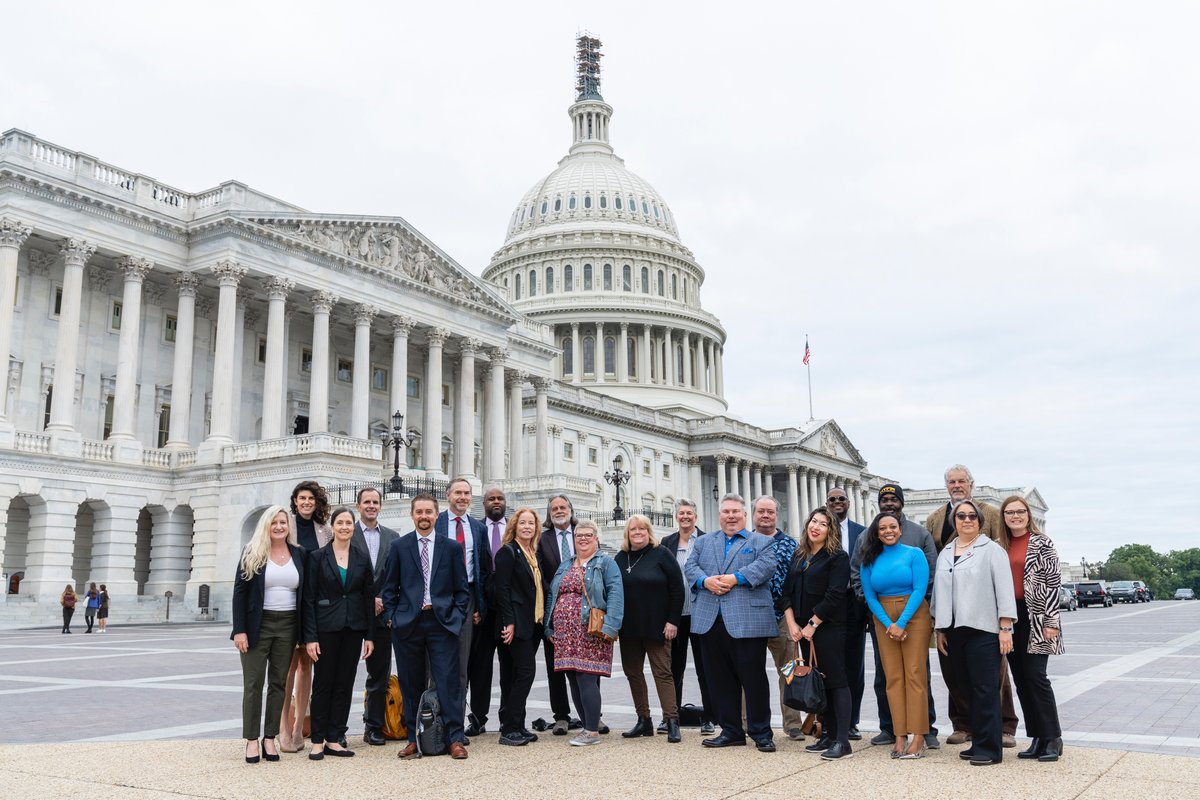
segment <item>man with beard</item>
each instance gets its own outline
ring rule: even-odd
[[[484,734],[491,700],[494,660],[497,649],[497,641],[493,632],[495,610],[491,603],[474,632],[468,669],[470,709],[466,731],[468,737]],[[506,525],[506,498],[499,486],[490,486],[484,493],[483,505],[485,514],[484,523],[490,554],[494,563],[495,554],[500,547]],[[490,595],[491,590],[490,582],[485,587],[486,593]]]

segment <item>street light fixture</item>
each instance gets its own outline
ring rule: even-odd
[[[415,437],[411,432],[405,433],[403,425],[404,416],[398,409],[392,416],[393,426],[391,431],[383,431],[380,435],[381,442],[384,448],[390,446],[394,448],[394,471],[389,483],[387,493],[403,494],[404,490],[403,479],[399,476],[400,454],[402,448],[411,446]]]
[[[615,457],[613,461],[613,467],[611,472],[606,472],[603,477],[605,481],[616,488],[616,504],[613,510],[613,519],[615,523],[624,520],[624,511],[622,507],[621,496],[621,487],[629,482],[631,476],[629,471],[620,470],[620,457]]]

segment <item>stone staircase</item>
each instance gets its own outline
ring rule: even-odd
[[[9,594],[4,602],[0,602],[0,631],[27,628],[61,627],[62,619],[61,608],[56,600],[41,602],[33,598]],[[166,599],[161,597],[137,597],[134,603],[120,603],[110,611],[110,623],[114,625],[151,624],[166,622]],[[186,608],[181,601],[173,599],[170,610],[170,623],[199,622],[211,622],[211,617],[202,617],[193,609]],[[85,627],[84,610],[81,606],[76,609],[71,628]]]

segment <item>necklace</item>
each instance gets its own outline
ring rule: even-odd
[[[626,570],[627,574],[631,574],[633,569],[640,561],[645,554],[645,552],[643,552],[638,555],[637,559],[630,562]]]
[[[277,555],[273,551],[270,555],[273,562],[281,566],[287,563],[290,559],[290,552],[286,552],[281,555]]]

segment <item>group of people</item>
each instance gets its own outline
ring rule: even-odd
[[[105,584],[98,585],[92,581],[82,599],[84,603],[85,620],[87,627],[85,633],[93,633],[93,627],[98,620],[98,633],[106,633],[109,608],[109,595]],[[62,634],[71,634],[70,625],[80,598],[72,584],[67,584],[60,598],[63,616]]]
[[[682,499],[675,510],[678,529],[660,540],[646,515],[628,517],[618,553],[603,552],[595,523],[577,519],[567,496],[551,497],[543,520],[533,507],[509,512],[503,490],[491,486],[483,497],[484,519],[469,516],[473,490],[466,479],[451,480],[444,502],[426,493],[411,498],[412,532],[404,536],[378,523],[384,497],[374,487],[360,490],[355,506],[331,510],[321,486],[308,480],[294,489],[290,508],[266,509],[239,561],[234,589],[232,637],[244,665],[243,734],[250,764],[302,749],[305,712],[311,704],[309,759],[354,756],[345,739],[358,661],[367,663],[364,743],[381,746],[388,681],[394,656],[408,738],[398,757],[419,758],[417,712],[423,692],[435,689],[449,756],[467,759],[470,738],[485,733],[491,709],[493,662],[500,663],[499,743],[519,747],[538,741],[525,712],[542,646],[554,722],[541,726],[581,747],[602,742],[601,678],[611,676],[616,643],[637,718],[624,739],[666,734],[668,743],[680,743],[682,698],[689,649],[700,689],[699,721],[704,747],[754,746],[761,752],[775,752],[767,652],[778,667],[784,733],[794,741],[816,734],[807,750],[828,761],[851,757],[865,681],[865,638],[872,637],[881,731],[870,744],[891,746],[892,758],[911,760],[938,746],[928,653],[935,640],[950,697],[951,744],[970,742],[960,755],[975,765],[998,764],[1016,729],[1010,686],[1015,684],[1032,742],[1018,757],[1056,761],[1063,748],[1054,695],[1046,673],[1048,655],[1063,652],[1058,617],[1058,561],[1053,545],[1036,527],[1024,499],[1009,496],[999,509],[971,498],[973,477],[959,464],[945,472],[949,501],[921,526],[905,518],[903,488],[889,483],[879,489],[879,513],[866,527],[848,518],[848,495],[836,486],[805,521],[797,538],[777,529],[778,503],[772,496],[757,497],[750,510],[736,493],[719,500],[719,535],[699,530],[696,505]],[[800,659],[824,677],[825,708],[814,718],[782,704],[787,665]],[[654,726],[644,670],[647,660],[663,718]]]

